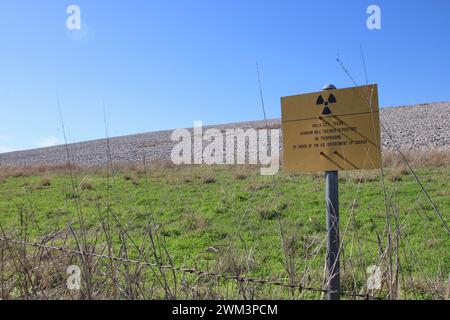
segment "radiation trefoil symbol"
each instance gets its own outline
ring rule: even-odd
[[[332,113],[332,112],[329,107],[330,104],[333,104],[337,102],[337,101],[336,97],[332,94],[330,94],[327,100],[324,100],[324,99],[321,94],[317,99],[316,105],[319,106],[324,106],[323,108],[322,115],[328,115]]]

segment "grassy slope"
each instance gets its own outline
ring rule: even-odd
[[[243,255],[252,247],[251,277],[286,278],[277,215],[277,201],[272,188],[272,178],[260,176],[255,168],[203,167],[182,167],[156,170],[145,174],[135,170],[119,173],[108,189],[109,178],[101,173],[79,173],[80,200],[87,227],[93,230],[98,227],[108,207],[127,225],[138,242],[150,219],[159,225],[159,229],[165,237],[168,250],[176,265],[212,269],[222,272],[235,272],[236,264],[244,263]],[[387,196],[397,210],[402,231],[400,252],[404,281],[413,280],[412,293],[404,293],[405,297],[430,297],[423,285],[425,278],[445,283],[450,271],[450,238],[411,175],[388,170],[386,176]],[[324,181],[321,175],[290,175],[281,173],[276,177],[279,207],[287,245],[294,257],[297,281],[308,266],[312,266],[311,283],[318,287],[323,273],[324,245],[314,257],[314,251],[320,244],[325,234],[324,193]],[[69,174],[56,173],[43,175],[5,178],[0,182],[0,221],[4,229],[17,234],[21,215],[32,215],[27,231],[31,238],[63,228],[69,221],[76,221],[76,208]],[[344,287],[350,285],[350,278],[354,271],[358,282],[363,283],[363,273],[358,260],[357,236],[361,238],[364,266],[378,263],[379,252],[377,233],[382,240],[382,245],[386,246],[385,226],[386,222],[384,197],[378,172],[364,172],[362,183],[358,184],[359,172],[341,173],[340,180],[341,233],[344,233],[353,209],[356,223],[350,224],[344,239],[345,246],[342,254]],[[418,172],[434,201],[445,215],[450,211],[449,168],[420,168]],[[391,222],[395,224],[391,209]]]

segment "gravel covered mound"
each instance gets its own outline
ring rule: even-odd
[[[386,131],[382,130],[383,149],[393,149],[396,143],[401,149],[426,149],[430,148],[445,149],[450,149],[450,102],[386,108],[381,109],[381,119]],[[84,166],[92,166],[103,165],[108,162],[108,144],[106,139],[76,143],[65,146],[59,146],[0,154],[0,165],[37,165],[62,164],[67,162],[67,150],[76,164]],[[141,162],[144,156],[148,161],[169,160],[174,143],[170,141],[171,131],[160,131],[113,138],[109,139],[109,147],[112,160],[116,162]],[[240,128],[244,129],[251,128],[260,129],[265,128],[265,121],[253,121],[214,126],[222,131],[228,128]],[[280,119],[269,120],[269,128],[280,128]]]
[[[382,129],[382,140],[384,148],[394,148],[393,139],[399,147],[406,149],[425,149],[429,148],[450,149],[450,102],[441,103],[425,104],[382,109],[381,114],[381,120],[386,130],[392,138],[392,141]]]

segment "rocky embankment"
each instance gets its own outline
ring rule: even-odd
[[[75,163],[82,166],[100,166],[107,163],[110,155],[114,162],[141,162],[144,157],[149,161],[162,160],[169,160],[174,143],[170,139],[172,131],[160,131],[113,138],[109,138],[109,154],[107,141],[103,139],[77,143],[66,146],[59,146],[0,154],[0,165],[47,165],[67,163],[67,147]],[[381,112],[381,119],[383,124],[382,139],[384,149],[392,149],[397,145],[403,149],[427,149],[431,148],[444,149],[450,149],[450,102],[397,107],[383,108]],[[251,128],[260,129],[265,127],[265,121],[254,121],[213,126],[223,131],[228,128]],[[269,120],[269,128],[280,128],[280,120]]]

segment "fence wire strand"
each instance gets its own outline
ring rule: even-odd
[[[9,244],[13,244],[60,252],[68,254],[114,261],[127,264],[131,264],[154,268],[170,270],[177,272],[194,274],[199,276],[203,276],[215,278],[220,278],[226,280],[234,280],[240,282],[276,286],[288,289],[296,289],[300,291],[307,291],[321,293],[334,293],[337,291],[332,291],[321,288],[310,287],[299,284],[292,284],[277,280],[273,280],[258,278],[245,277],[234,275],[230,275],[201,270],[193,268],[183,267],[179,267],[172,265],[166,265],[127,258],[123,258],[90,252],[76,250],[63,247],[53,246],[31,242],[15,239],[0,237],[0,241]],[[383,299],[367,294],[360,294],[348,291],[341,291],[338,292],[344,296],[356,298],[361,298],[369,300],[378,300]]]

